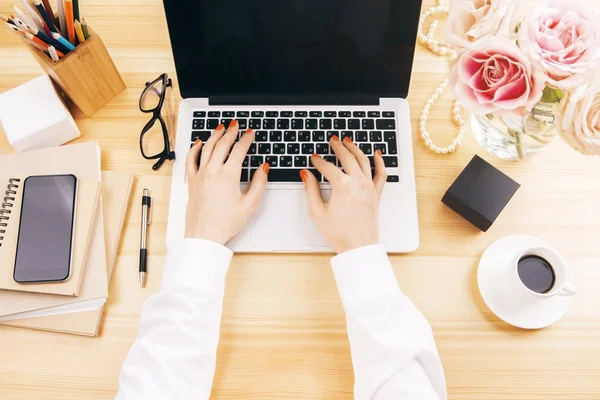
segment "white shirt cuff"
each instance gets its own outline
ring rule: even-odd
[[[382,245],[372,245],[343,253],[331,259],[332,268],[344,307],[360,302],[372,300],[390,295],[396,295],[400,293],[399,287],[387,253]]]
[[[176,290],[183,287],[203,291],[212,289],[216,284],[224,281],[226,275],[233,256],[232,251],[222,245],[206,240],[185,238],[174,243],[169,247],[161,284],[161,292]]]

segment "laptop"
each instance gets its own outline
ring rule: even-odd
[[[329,146],[329,139],[336,134],[341,140],[348,136],[372,159],[375,150],[382,150],[389,177],[381,200],[380,215],[380,240],[389,253],[406,253],[418,249],[419,241],[414,169],[409,105],[405,99],[408,94],[422,0],[164,0],[165,8],[182,101],[179,108],[167,238],[167,245],[183,236],[188,196],[185,169],[186,154],[196,139],[206,141],[218,124],[237,119],[241,133],[251,127],[256,133],[256,139],[246,158],[241,175],[242,191],[246,189],[255,170],[264,162],[270,163],[269,183],[260,208],[244,230],[226,245],[236,252],[269,252],[316,253],[333,251],[309,218],[306,198],[299,173],[303,169],[311,169],[310,156],[316,152],[329,161],[338,164]],[[319,180],[324,198],[331,197],[331,186],[313,169]]]

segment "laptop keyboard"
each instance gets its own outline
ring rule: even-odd
[[[347,137],[353,140],[368,157],[374,169],[374,153],[381,149],[386,167],[397,169],[399,165],[396,126],[396,114],[392,111],[224,111],[195,111],[193,115],[191,141],[192,147],[197,138],[206,143],[212,132],[221,123],[227,127],[232,119],[237,119],[240,131],[238,141],[248,128],[255,130],[255,141],[251,146],[243,165],[241,182],[250,182],[255,171],[265,162],[270,164],[269,182],[302,182],[299,173],[302,169],[309,169],[322,183],[327,181],[313,166],[309,157],[316,152],[325,159],[341,167],[330,147],[329,142],[332,136],[336,135],[342,140]],[[388,183],[399,183],[399,175],[393,174],[388,176]]]

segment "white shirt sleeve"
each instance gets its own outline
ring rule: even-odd
[[[116,400],[150,400],[155,399],[208,400],[211,392],[216,362],[216,353],[219,337],[226,274],[232,257],[232,252],[225,247],[212,242],[196,239],[183,239],[169,248],[159,292],[148,300],[142,310],[138,334],[122,367]]]
[[[400,290],[395,275],[383,246],[377,245],[358,249],[333,257],[331,263],[346,314],[348,333],[355,375],[355,400],[390,400],[394,399],[413,400],[446,400],[447,396],[443,369],[429,323],[409,299]]]

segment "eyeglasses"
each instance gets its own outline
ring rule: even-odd
[[[175,153],[172,149],[173,145],[172,135],[174,134],[175,117],[174,119],[172,81],[165,72],[152,82],[147,82],[139,101],[139,107],[141,112],[148,113],[152,113],[152,117],[142,130],[140,137],[140,148],[143,158],[150,160],[158,160],[151,169],[158,170],[166,160],[175,160]]]

